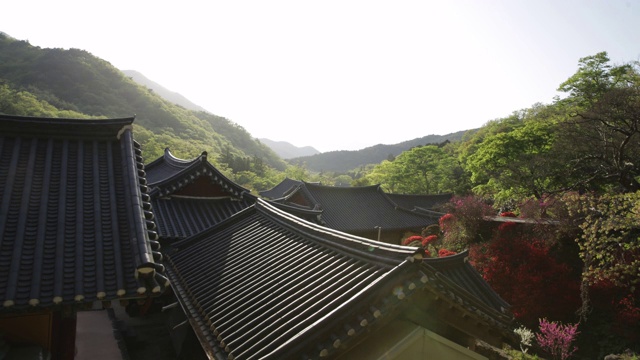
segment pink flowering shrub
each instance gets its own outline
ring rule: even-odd
[[[413,246],[422,247],[425,257],[431,257],[431,253],[438,254],[439,247],[438,244],[438,240],[440,240],[440,235],[431,235],[423,236],[417,235],[413,235],[408,237],[402,241],[402,245],[409,246]]]
[[[422,240],[422,246],[425,247],[433,243],[439,239],[440,238],[436,235],[429,235]]]
[[[446,232],[450,230],[453,222],[455,219],[454,215],[450,213],[448,213],[439,218],[439,224],[441,231]]]
[[[454,255],[457,253],[453,251],[451,251],[443,248],[438,251],[438,257],[445,257],[449,256]]]
[[[578,324],[571,324],[563,325],[557,322],[550,322],[545,319],[540,319],[540,333],[536,334],[536,338],[539,345],[555,359],[566,360],[577,350],[577,347],[571,345],[573,343],[579,333],[577,330]]]
[[[446,247],[460,250],[465,248],[472,243],[485,241],[489,239],[491,231],[487,224],[485,217],[495,215],[495,210],[482,199],[477,197],[469,196],[467,197],[455,197],[448,205],[449,213],[442,216],[439,220],[440,228],[444,234],[443,239],[443,243]]]
[[[421,245],[416,245],[422,243],[423,239],[422,237],[418,235],[414,235],[414,236],[407,237],[402,243],[402,245],[409,246],[419,246]],[[410,244],[414,242],[418,243],[417,244],[413,245]]]

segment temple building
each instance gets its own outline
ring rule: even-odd
[[[97,303],[107,308],[112,301],[144,300],[162,294],[169,285],[168,279],[163,275],[164,269],[151,209],[140,146],[133,140],[132,127],[133,118],[96,120],[56,119],[0,115],[0,303],[0,332],[10,353],[26,347],[36,348],[55,359],[73,359],[75,348],[76,313]]]
[[[475,349],[479,340],[498,347],[510,340],[512,316],[507,305],[466,261],[467,253],[462,253],[445,258],[423,259],[419,248],[388,244],[352,235],[306,221],[279,209],[265,200],[259,199],[254,205],[207,230],[172,245],[166,256],[167,270],[184,318],[176,327],[188,321],[202,348],[201,358],[218,359],[282,359],[353,358],[384,359],[428,358],[487,359]]]
[[[163,155],[146,166],[146,174],[159,234],[161,241],[176,241],[196,234],[224,220],[234,214],[252,205],[255,201],[256,197],[248,190],[230,180],[207,160],[207,152],[202,152],[200,156],[189,160],[176,158],[167,147]]]
[[[420,234],[422,229],[433,224],[437,224],[439,217],[444,214],[434,211],[417,211],[414,207],[406,208],[394,202],[382,189],[379,185],[355,187],[336,187],[287,179],[269,191],[260,192],[261,196],[267,197],[273,205],[292,214],[330,228],[351,234],[398,245],[407,232]]]

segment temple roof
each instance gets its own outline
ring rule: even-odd
[[[417,248],[386,244],[345,234],[304,221],[277,209],[259,199],[255,205],[206,231],[174,245],[178,251],[167,255],[168,270],[176,293],[188,314],[205,350],[210,354],[239,359],[266,358],[287,358],[294,353],[317,353],[316,345],[328,345],[327,352],[336,350],[332,344],[347,340],[350,325],[355,327],[351,331],[363,331],[368,322],[373,322],[411,290],[403,287],[405,282],[420,276],[415,271],[420,263],[413,257],[419,253]]]
[[[152,202],[158,228],[158,233],[161,239],[166,239],[173,240],[182,239],[196,234],[228,218],[234,214],[252,205],[255,201],[254,197],[245,195],[242,199],[237,200],[230,198],[213,199],[203,198],[176,197],[164,198],[153,198]]]
[[[275,201],[288,205],[305,206],[309,209],[321,211],[322,224],[333,229],[347,232],[370,231],[380,227],[384,230],[420,229],[437,222],[438,216],[433,214],[422,214],[398,207],[382,190],[379,185],[356,187],[342,187],[326,186],[310,183],[302,183],[284,197]]]
[[[431,276],[431,282],[441,291],[448,294],[451,298],[458,302],[464,302],[464,306],[476,312],[482,312],[488,317],[500,319],[506,324],[511,320],[511,316],[509,312],[510,305],[499,296],[489,285],[468,261],[468,250],[457,254],[440,258],[427,258],[423,259],[423,271]]]
[[[241,197],[243,193],[249,193],[249,190],[233,182],[224,175],[207,160],[207,151],[203,152],[197,157],[190,160],[186,160],[175,157],[167,147],[163,155],[146,166],[147,177],[149,184],[152,188],[152,194],[158,193],[161,197],[170,195],[192,183],[197,179],[204,176],[209,178],[211,182],[220,186],[222,190],[230,196]]]
[[[347,234],[302,220],[276,208],[268,202],[258,199],[255,205],[246,209],[223,222],[195,236],[173,244],[174,249],[166,257],[167,269],[175,292],[206,353],[212,358],[247,359],[316,358],[335,355],[358,343],[374,327],[383,326],[407,306],[421,306],[419,301],[406,301],[425,291],[459,307],[478,322],[493,326],[509,321],[509,315],[500,313],[482,300],[475,297],[476,290],[465,290],[468,272],[464,270],[457,272],[445,265],[464,265],[459,256],[448,262],[419,261],[421,252],[419,248],[387,244]],[[448,273],[457,274],[455,280],[447,279]]]
[[[387,195],[397,206],[414,211],[439,211],[441,206],[445,204],[451,200],[453,194],[432,194],[428,195],[410,194],[394,194],[388,193]]]
[[[153,219],[139,144],[133,140],[132,129],[133,118],[98,120],[56,119],[0,115],[0,300],[6,309],[120,299],[133,298],[162,293],[169,282],[160,273],[163,269]]]
[[[278,199],[284,197],[289,193],[294,190],[305,183],[302,181],[291,179],[287,177],[282,181],[271,189],[259,192],[259,195],[265,198],[272,199]]]
[[[195,159],[185,160],[176,157],[166,148],[164,155],[150,163],[147,167],[147,176],[151,190],[152,203],[158,226],[158,232],[162,240],[179,240],[196,234],[224,220],[234,214],[252,205],[256,199],[248,190],[228,179],[208,161],[206,151]]]

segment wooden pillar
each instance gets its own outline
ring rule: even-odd
[[[54,315],[52,327],[52,348],[51,350],[52,360],[72,360],[75,358],[76,348],[75,344],[77,315],[76,309],[70,306],[63,306],[62,310],[54,312]]]

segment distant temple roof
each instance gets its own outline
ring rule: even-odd
[[[132,139],[132,118],[100,120],[56,119],[0,115],[0,300],[6,309],[76,303],[139,297],[162,293],[169,281],[160,274],[163,269],[153,219],[139,144]]]
[[[438,215],[418,213],[398,206],[384,193],[379,185],[356,187],[345,187],[325,186],[317,184],[304,182],[295,186],[282,197],[272,201],[294,207],[304,207],[308,209],[321,211],[321,224],[334,229],[347,232],[370,231],[380,227],[385,230],[413,229],[418,230],[432,224],[437,223]]]
[[[305,221],[276,208],[264,200],[258,199],[255,205],[197,235],[173,244],[175,251],[166,255],[167,270],[175,292],[209,358],[250,359],[314,358],[335,355],[351,347],[366,335],[372,327],[384,324],[397,315],[399,310],[411,305],[421,307],[422,302],[407,301],[415,295],[438,298],[425,304],[425,311],[438,304],[450,304],[451,314],[473,318],[473,324],[482,324],[487,329],[502,331],[511,318],[491,290],[476,285],[477,273],[465,267],[464,254],[454,256],[450,261],[421,260],[420,248],[387,244],[351,235]],[[440,316],[441,312],[434,311],[432,316]],[[468,285],[478,286],[467,290]]]
[[[438,211],[440,207],[450,201],[454,194],[431,194],[427,195],[409,194],[395,194],[387,193],[387,195],[394,203],[403,208],[414,211]]]
[[[167,147],[163,155],[146,166],[147,178],[153,192],[159,192],[160,197],[170,195],[191,184],[200,177],[205,176],[210,178],[211,182],[219,185],[224,195],[230,195],[240,197],[244,193],[249,193],[249,190],[233,182],[224,175],[207,160],[207,151],[203,152],[196,158],[189,160],[180,159],[174,156]]]
[[[200,156],[190,160],[185,160],[177,158],[166,148],[163,156],[148,164],[146,171],[160,238],[164,240],[178,240],[198,233],[224,220],[237,212],[250,206],[255,202],[256,197],[247,189],[233,182],[225,176],[207,160],[207,153],[203,152]]]
[[[282,181],[271,189],[259,192],[259,195],[265,198],[271,199],[273,200],[285,197],[288,194],[304,183],[303,181],[295,180],[287,177]]]

